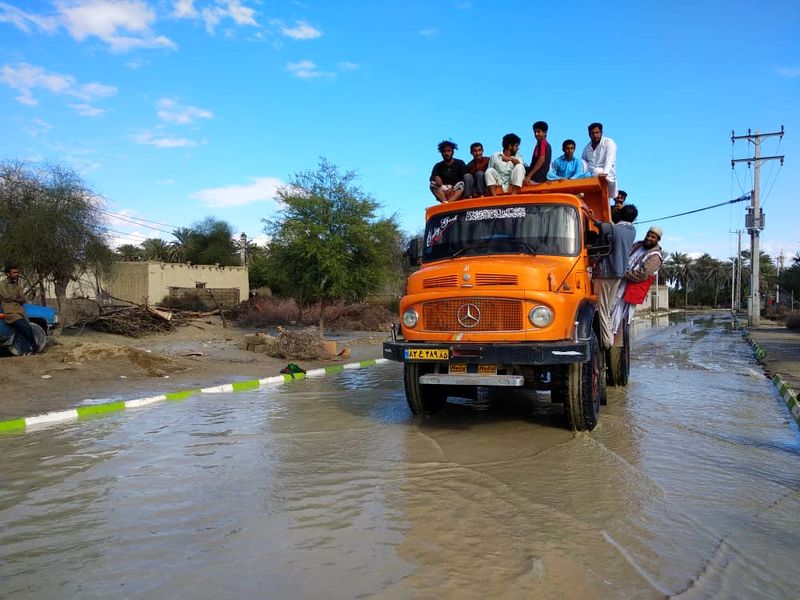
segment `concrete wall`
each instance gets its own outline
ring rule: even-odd
[[[115,265],[113,273],[104,284],[105,289],[114,297],[139,304],[149,303],[154,305],[169,296],[169,287],[188,288],[196,288],[199,283],[208,288],[238,288],[242,300],[249,296],[248,272],[246,268],[241,266],[221,267],[214,265],[192,265],[173,263],[151,262],[120,262]]]
[[[637,306],[637,312],[650,310],[655,311],[665,311],[669,310],[669,300],[668,287],[665,285],[653,285],[643,303]]]

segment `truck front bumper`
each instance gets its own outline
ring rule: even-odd
[[[585,362],[589,360],[589,340],[541,342],[449,344],[402,341],[383,342],[383,358],[400,362],[428,363],[445,362],[475,364],[529,365],[538,366],[554,365]]]

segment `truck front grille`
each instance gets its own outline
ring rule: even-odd
[[[435,301],[424,303],[422,307],[424,328],[429,331],[456,331],[471,332],[508,331],[523,331],[523,311],[522,302],[518,300],[501,298],[473,298],[471,299],[452,299]],[[472,307],[467,315],[467,305]],[[459,313],[463,317],[459,322]]]

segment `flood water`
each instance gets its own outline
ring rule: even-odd
[[[202,396],[26,434],[0,436],[0,580],[5,598],[494,598],[795,598],[800,580],[800,433],[743,339],[729,329],[730,319],[722,313],[674,323],[647,323],[636,332],[630,386],[611,389],[596,431],[576,434],[563,428],[556,408],[521,394],[450,403],[442,415],[419,422],[409,416],[402,388],[402,366],[393,363],[253,392]]]

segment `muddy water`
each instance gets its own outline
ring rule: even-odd
[[[612,390],[599,427],[590,434],[574,434],[561,428],[557,408],[521,395],[458,402],[437,417],[417,424],[407,416],[399,365],[382,366],[253,393],[202,397],[19,436],[0,436],[0,576],[3,597],[48,598],[354,598],[364,596],[407,598],[489,597],[494,598],[796,598],[800,537],[800,436],[775,392],[752,363],[750,351],[738,335],[728,332],[724,314],[669,325],[656,323],[638,331],[630,387]]]

